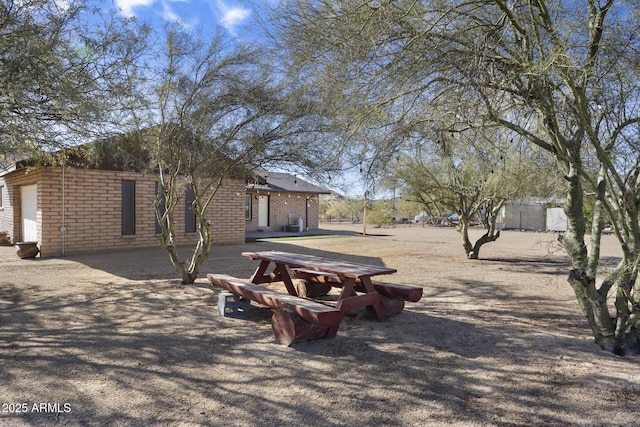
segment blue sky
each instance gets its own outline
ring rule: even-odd
[[[165,22],[176,23],[189,31],[210,33],[218,29],[222,29],[238,40],[259,42],[261,29],[258,23],[259,19],[260,8],[264,6],[275,6],[279,0],[98,0],[113,4],[123,16],[136,18],[140,22],[145,23],[159,30]],[[346,174],[350,177],[335,177],[332,187],[337,187],[339,191],[355,197],[362,196],[364,188],[357,174]],[[303,178],[312,181],[312,177]]]
[[[255,17],[255,10],[247,0],[111,0],[124,16],[133,17],[154,27],[159,27],[165,22],[177,23],[187,29],[196,30],[200,28],[208,29],[223,28],[232,35],[238,37],[242,35],[241,27]]]

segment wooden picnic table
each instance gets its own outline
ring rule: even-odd
[[[253,260],[260,260],[260,263],[250,280],[254,284],[269,283],[275,281],[282,281],[290,295],[299,296],[295,287],[289,269],[298,268],[336,275],[341,283],[342,289],[338,298],[336,308],[344,313],[362,307],[371,306],[375,312],[378,320],[383,321],[387,317],[383,308],[380,294],[376,290],[371,280],[373,276],[397,273],[395,269],[384,267],[337,260],[311,255],[291,253],[278,251],[266,251],[262,252],[243,252],[242,255]],[[364,289],[364,293],[358,294],[355,289],[356,280],[359,284],[358,289]],[[274,268],[269,272],[271,264]]]

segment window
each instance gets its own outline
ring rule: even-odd
[[[135,181],[129,180],[122,180],[122,204],[121,221],[122,219],[121,229],[122,235],[135,235]]]
[[[159,211],[161,215],[165,213],[166,209],[166,196],[163,188],[162,191],[159,206]],[[158,220],[157,216],[154,211],[154,216],[156,217],[155,224],[155,233],[158,234],[162,234],[162,229]],[[158,195],[160,187],[160,185],[157,181],[155,184],[155,192],[156,196]]]
[[[195,213],[192,209],[192,204],[195,200],[195,192],[193,186],[188,186],[185,192],[185,233],[196,233],[196,217]]]
[[[4,207],[3,206],[4,190],[4,186],[0,186],[0,208]]]
[[[252,220],[252,196],[248,194],[245,197],[245,220],[250,221]]]

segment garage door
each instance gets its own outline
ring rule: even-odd
[[[31,185],[29,186],[22,186],[21,190],[22,236],[22,241],[38,241],[37,203],[37,185]]]

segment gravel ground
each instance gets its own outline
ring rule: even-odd
[[[566,279],[569,262],[555,247],[553,234],[506,231],[498,241],[484,247],[479,261],[466,260],[456,231],[446,227],[405,226],[389,229],[371,229],[367,238],[356,235],[359,227],[334,225],[337,236],[217,246],[195,285],[179,286],[167,256],[157,248],[21,261],[10,246],[0,248],[0,426],[62,425],[83,426],[354,426],[489,426],[640,425],[640,370],[637,357],[621,358],[602,351],[594,342]],[[275,343],[271,330],[271,310],[254,305],[248,319],[219,318],[216,307],[218,290],[211,288],[203,277],[210,271],[248,278],[258,264],[241,256],[240,252],[271,249],[306,253],[392,267],[399,271],[383,280],[425,287],[421,302],[407,304],[403,312],[379,323],[365,309],[345,317],[335,339],[303,342],[287,347]],[[612,236],[605,237],[604,255],[609,266],[620,256]]]

